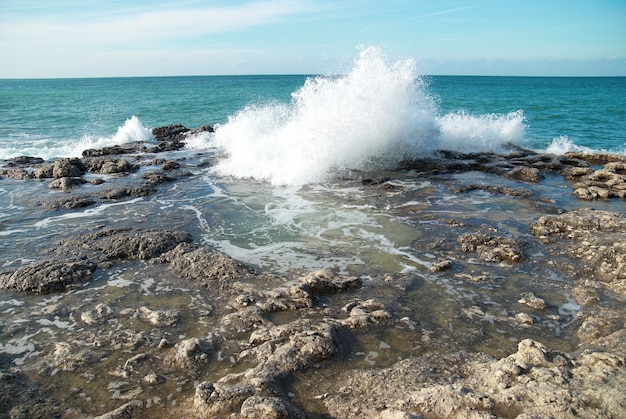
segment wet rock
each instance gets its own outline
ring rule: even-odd
[[[268,324],[268,322],[264,315],[263,311],[259,308],[255,306],[249,306],[241,308],[235,312],[223,316],[220,322],[220,332],[226,336],[243,333],[250,332],[256,328]]]
[[[313,272],[306,275],[300,281],[307,287],[309,292],[320,294],[331,292],[335,293],[345,291],[349,289],[355,289],[361,286],[361,281],[358,277],[342,276],[336,276],[328,269],[324,269]]]
[[[452,267],[453,263],[451,259],[443,258],[439,258],[432,263],[430,269],[431,272],[438,272],[449,269]]]
[[[28,180],[32,177],[31,173],[26,170],[22,168],[15,168],[4,171],[4,173],[8,178],[16,180]]]
[[[575,181],[572,187],[574,196],[580,199],[588,200],[618,198],[622,199],[626,198],[626,162],[619,160],[613,160],[605,163],[601,169],[593,170],[588,169],[585,173],[581,170],[576,172],[570,171],[564,176]]]
[[[180,231],[160,230],[145,230],[125,228],[117,229],[107,229],[103,228],[76,238],[68,239],[61,242],[64,246],[73,246],[100,252],[105,260],[148,260],[159,256],[173,249],[181,243],[188,243],[193,240],[188,233]]]
[[[52,172],[52,177],[57,179],[61,178],[70,177],[80,177],[86,172],[86,168],[80,159],[76,158],[63,158],[54,162]]]
[[[536,310],[544,310],[548,307],[544,300],[536,296],[532,292],[528,292],[523,294],[521,299],[518,302],[532,308]]]
[[[169,365],[176,368],[185,370],[192,371],[201,363],[205,363],[209,360],[214,348],[214,343],[204,339],[193,338],[184,340],[178,343],[172,348],[168,352],[164,359],[165,364]]]
[[[493,262],[497,263],[505,261],[510,262],[519,262],[523,260],[522,245],[516,240],[500,236],[487,235],[483,233],[476,233],[474,234],[464,234],[459,236],[457,240],[461,247],[462,251],[467,252],[477,252],[482,260],[488,262]]]
[[[33,177],[37,179],[53,178],[53,165],[48,163],[45,163],[40,165],[33,171]]]
[[[621,331],[598,343],[598,349],[591,349],[574,359],[563,353],[552,350],[539,342],[527,339],[519,343],[517,352],[497,361],[480,354],[434,354],[418,359],[402,360],[392,367],[377,370],[345,371],[335,381],[318,389],[329,394],[323,400],[331,416],[344,418],[377,417],[380,411],[391,408],[407,413],[427,417],[554,417],[622,417],[626,411],[626,404],[619,390],[625,381],[623,340],[626,333]],[[375,385],[383,381],[385,386]]]
[[[238,360],[252,360],[256,365],[242,374],[243,378],[261,377],[272,380],[283,378],[289,373],[309,368],[335,355],[338,350],[336,339],[337,324],[327,322],[317,322],[307,319],[302,319],[284,325],[264,327],[252,332],[249,341],[253,347],[241,352]]]
[[[72,345],[67,342],[60,342],[55,344],[54,348],[45,358],[46,363],[63,371],[74,371],[81,367],[89,365],[97,361],[102,357],[103,353],[90,348],[82,348],[76,345]]]
[[[143,402],[139,400],[133,400],[133,401],[126,403],[119,407],[114,410],[99,416],[94,417],[94,419],[123,419],[127,418],[134,417],[140,412],[143,406]]]
[[[150,150],[155,148],[155,144],[148,143],[141,141],[136,142],[131,142],[119,145],[109,146],[98,149],[92,149],[84,150],[82,154],[83,157],[88,159],[94,157],[108,156],[139,153],[150,152]]]
[[[74,188],[79,186],[85,183],[84,179],[80,177],[62,177],[54,180],[49,183],[48,186],[49,189],[62,189],[66,190]]]
[[[90,172],[100,174],[106,174],[129,173],[137,171],[139,167],[137,164],[132,163],[126,159],[100,158],[93,158],[91,159],[85,159],[85,164]]]
[[[245,400],[242,405],[240,411],[241,418],[256,419],[305,419],[305,414],[289,400],[285,398],[275,397],[252,396]]]
[[[353,301],[345,305],[341,310],[341,311],[349,313],[349,318],[338,320],[338,323],[345,327],[350,329],[365,328],[372,325],[384,323],[392,319],[391,314],[386,310],[384,305],[374,299],[369,299],[364,301]]]
[[[63,291],[80,287],[83,284],[89,282],[92,278],[92,274],[97,267],[97,263],[81,260],[72,260],[64,261],[50,260],[40,261],[19,268],[13,272],[0,274],[0,288],[31,293],[46,293]]]
[[[22,372],[18,370],[0,368],[0,417],[25,419],[30,418],[50,418],[61,417],[63,411],[59,402],[47,396],[45,390],[29,380],[27,376]]]
[[[177,323],[181,314],[177,311],[172,309],[156,310],[149,309],[148,307],[142,306],[136,309],[140,319],[149,323],[155,326],[163,327],[167,326],[171,326]]]
[[[255,393],[255,386],[247,385],[235,385],[219,383],[215,383],[206,381],[199,384],[196,389],[193,401],[195,413],[200,417],[215,417],[226,416],[238,410],[244,401]]]
[[[177,246],[170,251],[164,254],[154,262],[161,263],[169,262],[171,269],[183,278],[197,281],[208,287],[227,288],[233,282],[237,280],[249,279],[253,277],[253,271],[249,268],[237,261],[224,254],[212,252],[205,248],[200,247],[196,247],[186,242]]]
[[[93,309],[82,312],[80,316],[81,320],[88,325],[102,322],[106,320],[107,318],[113,311],[110,306],[102,303],[98,303]]]
[[[534,321],[531,316],[526,313],[521,312],[516,315],[516,318],[521,324],[526,325],[530,325],[534,324]]]
[[[544,177],[540,170],[534,167],[527,167],[519,166],[514,168],[505,174],[504,177],[512,179],[519,180],[536,183],[541,181]]]
[[[580,264],[572,273],[583,278],[589,277],[605,283],[614,291],[626,296],[626,217],[622,214],[590,209],[581,209],[554,216],[542,216],[530,226],[531,233],[551,244],[549,248],[555,255],[564,254],[579,260]]]
[[[96,202],[93,198],[85,196],[81,196],[69,195],[71,196],[64,197],[60,199],[56,199],[52,201],[44,201],[40,204],[44,207],[51,210],[83,208],[92,205]]]
[[[179,142],[183,141],[190,129],[182,125],[178,124],[166,125],[168,126],[157,127],[152,129],[152,134],[156,139],[160,141]]]
[[[142,381],[143,381],[147,384],[152,385],[156,385],[161,384],[165,382],[165,378],[162,376],[158,374],[154,373],[151,373],[143,377]]]

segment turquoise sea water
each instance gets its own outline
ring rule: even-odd
[[[143,138],[129,126],[126,131],[119,132],[127,120],[135,116],[141,126],[149,129],[161,125],[180,123],[191,128],[207,124],[223,124],[249,106],[266,106],[271,103],[294,104],[292,94],[300,92],[306,81],[316,79],[302,75],[288,76],[221,76],[88,79],[0,80],[0,158],[8,158],[26,154],[49,158],[61,157],[78,153],[85,148]],[[463,147],[473,138],[479,148],[497,147],[499,143],[512,141],[529,148],[562,152],[581,147],[620,153],[626,153],[626,78],[561,78],[425,76],[419,81],[420,99],[411,104],[418,111],[427,111],[432,121],[443,120],[442,128],[455,130],[455,136],[446,143],[447,148]],[[352,110],[349,105],[328,116],[338,123],[368,123],[370,129],[379,131],[381,136],[385,135],[388,122],[407,123],[406,132],[409,136],[415,132],[411,119],[425,118],[395,107],[396,103],[375,103],[376,98],[359,97],[355,94]],[[382,111],[375,115],[379,120],[360,121],[354,114],[363,106],[381,106]],[[311,119],[329,123],[321,113],[327,109],[321,101],[320,108],[310,107],[306,109]],[[273,111],[249,123],[267,124],[266,118],[273,118],[277,125],[284,116],[279,111]],[[342,142],[349,131],[338,129],[330,134],[329,142]],[[371,82],[373,89],[387,86],[376,86],[381,74],[371,74],[363,83]],[[426,134],[425,142],[436,142]],[[305,95],[313,96],[315,92],[306,90]],[[337,95],[345,93],[337,87]]]

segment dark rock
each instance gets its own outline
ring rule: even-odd
[[[523,167],[519,166],[521,167],[516,167],[503,175],[508,178],[513,179],[536,183],[540,181],[544,178],[543,174],[541,173],[539,169],[532,167]]]
[[[26,170],[22,168],[14,168],[6,171],[4,173],[8,178],[16,180],[28,180],[32,178],[32,175]]]
[[[94,251],[101,252],[106,260],[148,260],[159,256],[175,248],[182,243],[188,243],[192,241],[192,237],[187,233],[179,231],[159,230],[119,229],[102,229],[95,232],[80,236],[76,238],[63,241],[64,245],[74,245]]]
[[[53,170],[52,177],[56,178],[71,177],[80,177],[86,172],[86,168],[80,159],[76,158],[64,158],[54,162],[53,166]]]
[[[50,201],[46,201],[42,202],[42,206],[46,208],[51,210],[70,209],[81,208],[93,205],[96,201],[92,198],[88,196],[78,196],[70,195],[69,197],[61,199]]]
[[[99,157],[97,158],[85,159],[85,163],[89,171],[93,173],[104,174],[131,173],[138,170],[139,166],[124,159],[116,159],[108,157]]]
[[[59,261],[55,260],[47,260],[20,267],[12,273],[0,274],[0,288],[31,293],[47,293],[67,290],[79,287],[92,279],[92,274],[97,267],[96,263],[88,261],[80,260]]]
[[[42,158],[30,156],[19,156],[6,160],[9,162],[9,166],[16,165],[20,165],[29,166],[43,163],[44,161]]]
[[[79,186],[85,183],[85,180],[80,177],[63,177],[52,180],[48,185],[48,189],[62,189],[66,190],[74,188]]]
[[[106,147],[99,149],[90,149],[83,151],[82,155],[86,158],[91,157],[110,156],[114,155],[133,154],[137,153],[150,152],[151,149],[154,149],[156,145],[140,141],[138,142],[132,142],[125,144]]]
[[[33,173],[33,177],[37,179],[52,178],[53,176],[53,166],[52,164],[44,163],[35,169]]]
[[[155,128],[152,130],[152,134],[158,141],[179,142],[184,140],[186,135],[184,135],[190,131],[190,129],[182,125],[178,124],[169,125]]]

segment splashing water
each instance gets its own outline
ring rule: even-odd
[[[523,137],[524,117],[520,110],[504,116],[490,115],[475,117],[461,113],[438,116],[435,101],[428,93],[424,81],[417,73],[414,60],[407,59],[387,64],[380,50],[371,46],[360,53],[352,70],[346,76],[310,78],[298,91],[294,92],[290,103],[249,106],[230,118],[226,124],[217,127],[213,144],[223,150],[225,157],[215,168],[218,174],[261,179],[276,184],[302,184],[324,182],[345,171],[389,168],[402,159],[418,157],[442,147],[464,151],[492,150],[505,143],[518,141]]]
[[[91,149],[99,149],[104,147],[123,144],[136,141],[155,141],[151,131],[142,125],[141,121],[135,116],[130,117],[123,125],[118,127],[116,132],[113,136],[99,137],[89,135],[85,135],[78,139],[74,138],[67,138],[61,139],[40,135],[19,136],[9,140],[0,151],[0,159],[7,159],[23,155],[39,157],[46,159],[52,159],[62,157],[81,157],[84,150]]]

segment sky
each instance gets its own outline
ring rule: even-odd
[[[0,0],[0,78],[36,78],[261,74],[330,74],[345,72],[363,47],[377,46],[390,57],[414,59],[421,73],[432,75],[596,76],[626,76],[626,0],[235,0],[231,1],[191,0]]]

